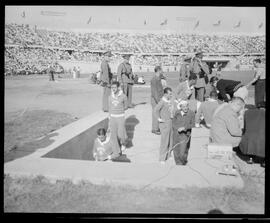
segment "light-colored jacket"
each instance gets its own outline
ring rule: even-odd
[[[179,100],[179,99],[184,100],[195,99],[195,92],[194,88],[192,89],[191,90],[189,86],[188,85],[188,80],[184,81],[186,82],[182,82],[177,86],[176,93],[176,99]]]
[[[216,110],[213,117],[210,130],[210,136],[212,140],[213,143],[222,144],[231,144],[233,148],[234,147],[238,146],[241,140],[242,132],[240,121],[239,122],[238,116],[232,109],[230,105],[231,104],[222,104]]]

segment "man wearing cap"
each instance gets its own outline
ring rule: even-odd
[[[195,56],[192,61],[190,65],[190,73],[195,74],[196,74],[198,78],[195,87],[195,96],[198,101],[204,101],[205,87],[207,83],[206,82],[207,78],[209,74],[209,69],[208,65],[204,62],[202,62],[203,54],[203,53],[200,49],[196,54],[195,52]]]
[[[119,65],[117,71],[117,77],[119,82],[123,89],[124,94],[127,96],[128,100],[127,101],[129,109],[134,107],[132,104],[132,87],[134,83],[134,76],[132,70],[131,64],[129,62],[130,54],[125,54],[123,55],[124,61],[120,64]]]
[[[130,54],[125,54],[124,56],[123,54],[124,61],[118,66],[117,73],[117,77],[119,82],[123,89],[124,94],[127,96],[128,100],[127,101],[129,109],[134,107],[132,104],[132,87],[134,83],[134,76],[132,70],[131,64],[129,62]]]
[[[184,61],[181,66],[180,71],[180,76],[179,81],[182,82],[186,81],[188,78],[190,74],[190,70],[191,56],[185,56],[184,59]]]
[[[110,85],[111,85],[112,76],[111,70],[109,65],[110,57],[112,56],[111,51],[106,51],[104,54],[104,58],[101,64],[101,68],[100,77],[101,85],[103,88],[103,97],[102,108],[104,112],[108,112],[109,107],[108,100],[109,97],[111,93]]]

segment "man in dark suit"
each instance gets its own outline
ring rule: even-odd
[[[151,96],[152,114],[152,133],[159,135],[161,134],[159,128],[159,123],[154,113],[154,109],[161,99],[163,95],[163,87],[161,81],[161,76],[163,72],[161,66],[156,66],[154,69],[155,73],[151,80],[150,84],[151,88]]]
[[[110,96],[111,92],[111,91],[110,87],[113,75],[111,72],[111,70],[109,64],[110,58],[112,55],[111,51],[106,51],[104,54],[104,58],[101,64],[101,70],[100,77],[101,85],[103,88],[103,93],[102,108],[104,112],[108,112],[109,107],[108,106],[108,97]]]
[[[134,107],[132,103],[132,89],[134,82],[134,76],[131,65],[129,62],[130,56],[132,55],[128,54],[124,54],[126,55],[123,55],[124,61],[118,66],[117,73],[118,78],[117,76],[119,82],[122,87],[124,93],[127,97],[128,99],[127,101],[129,109]]]
[[[204,53],[200,50],[195,53],[195,56],[192,61],[190,65],[190,73],[192,74],[196,74],[198,78],[195,87],[195,96],[198,101],[202,102],[204,101],[205,87],[207,83],[206,84],[206,79],[207,81],[209,73],[209,69],[208,65],[204,62],[202,62],[203,54]]]
[[[240,97],[245,101],[247,100],[248,92],[247,88],[250,84],[250,83],[245,86],[239,81],[223,79],[219,79],[215,76],[210,78],[210,83],[216,90],[218,94],[218,99],[222,101],[227,102],[233,98],[235,96],[236,98],[236,96]],[[229,96],[231,98],[228,98],[228,94]]]

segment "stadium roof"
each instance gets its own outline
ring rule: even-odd
[[[75,29],[83,31],[90,29],[100,31],[111,31],[162,32],[206,33],[224,34],[225,33],[255,35],[253,34],[265,35],[265,7],[184,7],[172,6],[168,7],[162,6],[6,6],[5,11],[5,23],[23,23],[51,29]]]

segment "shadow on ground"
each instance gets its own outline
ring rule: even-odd
[[[242,153],[242,152],[239,147],[235,147],[234,149],[233,147],[233,150],[236,154],[242,161],[246,162],[248,161],[250,157],[252,157],[254,163],[258,163],[258,164],[262,163],[264,159],[260,157],[255,156],[250,156]]]
[[[37,149],[44,148],[52,144],[55,140],[54,140],[50,138],[58,135],[58,133],[52,133],[45,136],[45,137],[35,141],[24,143],[23,145],[15,146],[8,152],[4,154],[4,161],[5,163],[28,155],[36,151]]]
[[[128,138],[128,142],[127,143],[126,148],[129,148],[133,146],[133,142],[132,142],[134,135],[135,127],[139,122],[139,121],[136,117],[135,115],[133,115],[129,116],[126,120],[125,125]]]

